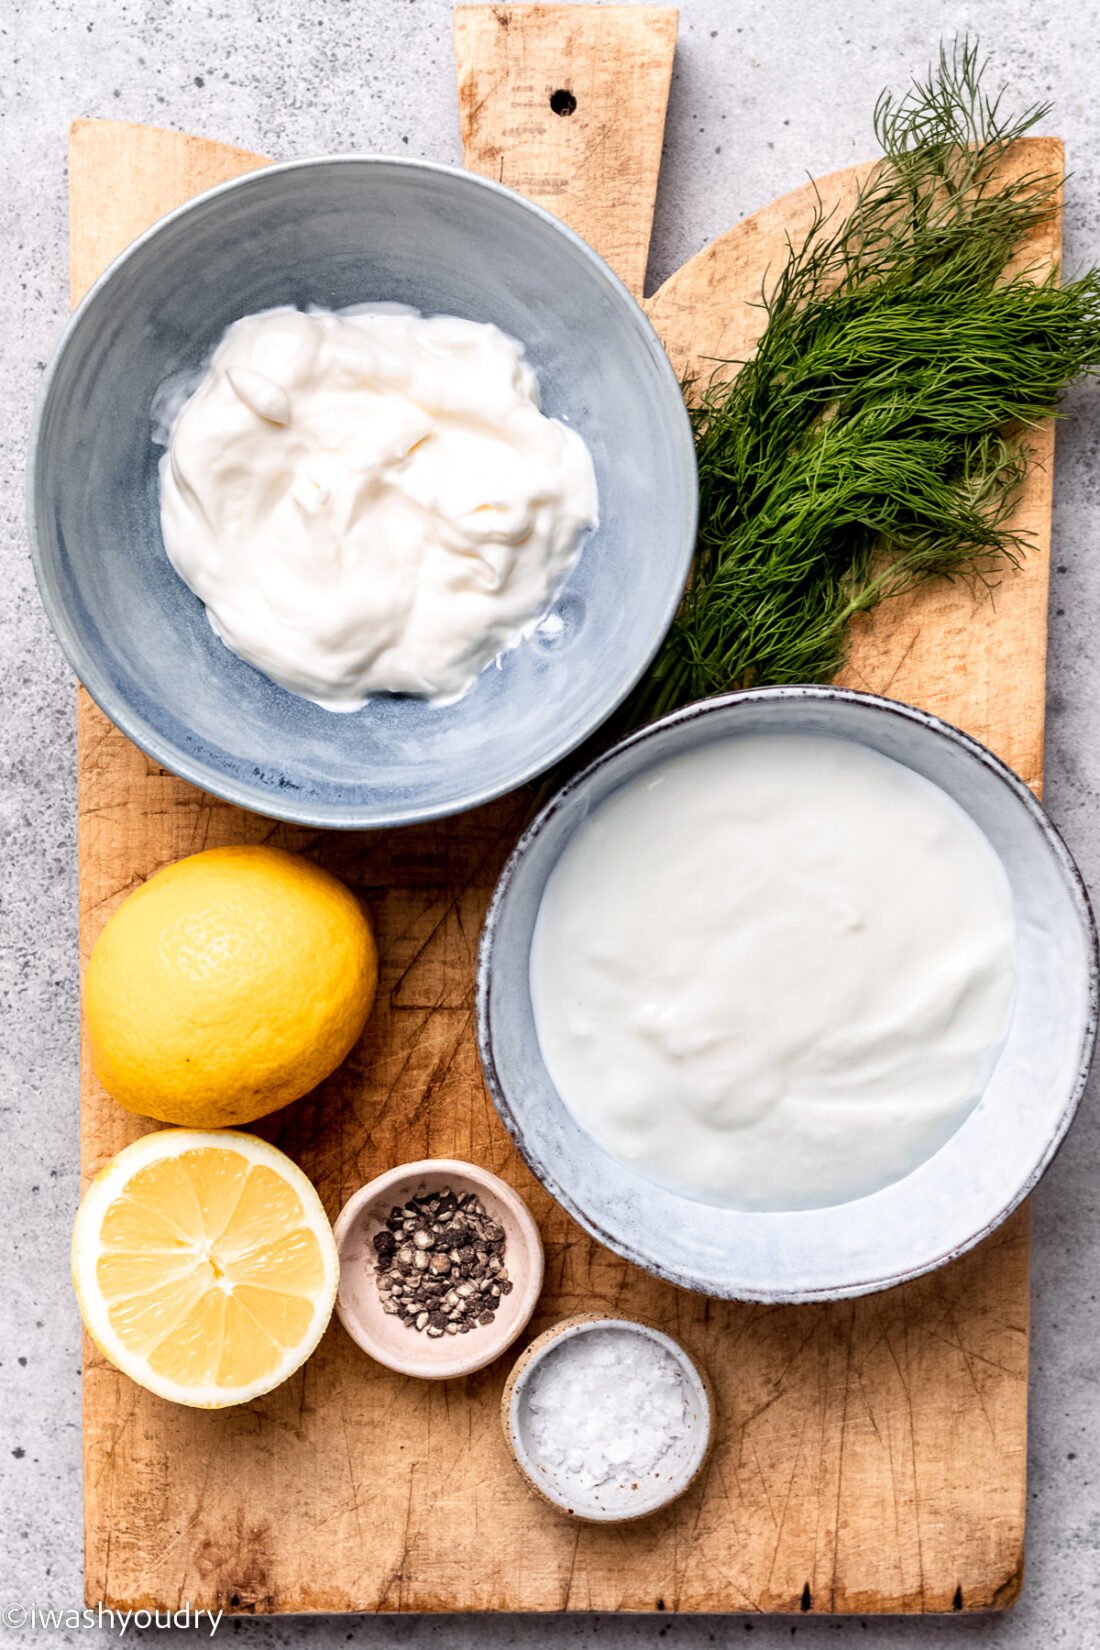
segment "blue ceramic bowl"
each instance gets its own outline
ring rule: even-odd
[[[825,686],[748,690],[688,706],[639,731],[606,753],[556,795],[523,835],[501,877],[485,924],[478,970],[478,1037],[485,1077],[497,1109],[532,1171],[573,1217],[602,1244],[676,1285],[715,1296],[776,1303],[842,1298],[894,1286],[952,1260],[989,1234],[1034,1188],[1068,1129],[1085,1084],[1096,1035],[1100,964],[1089,898],[1071,857],[1045,813],[1020,779],[979,742],[925,712],[879,697]],[[867,1197],[828,1207],[777,1212],[718,1207],[656,1185],[610,1154],[583,1130],[559,1097],[542,1058],[530,992],[529,967],[532,936],[546,882],[579,824],[613,792],[673,755],[757,732],[831,735],[856,741],[922,774],[955,800],[985,834],[1010,880],[1016,924],[1016,999],[1003,1051],[978,1103],[943,1146],[908,1175]]]
[[[105,713],[157,762],[212,793],[266,815],[311,825],[350,828],[403,823],[465,810],[517,786],[571,751],[616,708],[651,660],[675,611],[689,568],[695,526],[697,483],[690,427],[675,374],[643,312],[601,259],[560,222],[505,188],[458,170],[422,163],[352,156],[290,163],[247,175],[189,202],[132,244],[92,289],[72,319],[45,381],[37,417],[30,487],[32,549],[43,601],[71,664]],[[523,342],[540,379],[544,410],[578,428],[593,455],[600,492],[600,523],[556,597],[559,625],[502,656],[459,702],[442,708],[401,697],[378,697],[357,713],[333,714],[284,690],[232,654],[212,633],[202,606],[169,566],[159,529],[158,458],[151,422],[154,399],[167,378],[201,369],[227,326],[242,315],[280,305],[340,307],[382,299],[494,323]]]

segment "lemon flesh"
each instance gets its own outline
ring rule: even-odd
[[[207,1408],[243,1403],[277,1386],[304,1362],[321,1338],[335,1302],[339,1269],[331,1227],[316,1192],[304,1173],[284,1154],[259,1138],[242,1133],[169,1130],[146,1135],[116,1155],[89,1187],[77,1214],[71,1250],[74,1286],[87,1330],[107,1359],[138,1383],[170,1401]]]
[[[354,895],[341,882],[306,859],[274,848],[241,846],[209,850],[166,867],[129,896],[109,920],[95,945],[85,977],[84,1004],[94,1071],[106,1090],[127,1109],[162,1121],[204,1129],[249,1122],[299,1098],[331,1073],[358,1040],[370,1011],[377,981],[377,957],[370,923]]]

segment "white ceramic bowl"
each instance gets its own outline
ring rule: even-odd
[[[1087,1076],[1096,1034],[1097,940],[1085,888],[1060,837],[1024,783],[980,743],[930,715],[889,700],[833,688],[790,687],[733,694],[687,707],[629,737],[560,791],[525,833],[503,872],[486,921],[479,962],[478,1033],[486,1079],[501,1116],[535,1175],[596,1239],[649,1271],[684,1287],[717,1296],[775,1302],[854,1296],[899,1283],[943,1264],[979,1242],[1021,1202],[1045,1171],[1070,1123]],[[610,794],[657,763],[694,747],[759,731],[828,734],[860,742],[923,774],[964,808],[990,841],[1009,877],[1016,921],[1016,997],[1007,1040],[981,1100],[941,1149],[907,1176],[871,1196],[831,1207],[791,1212],[753,1212],[704,1204],[652,1183],[599,1146],[574,1119],[555,1090],[542,1059],[530,1000],[528,956],[545,881],[580,822]]]
[[[335,1312],[352,1339],[375,1360],[403,1374],[437,1380],[456,1378],[477,1371],[501,1355],[517,1338],[530,1319],[542,1287],[544,1259],[540,1233],[524,1201],[502,1179],[473,1163],[439,1158],[409,1163],[392,1168],[365,1185],[348,1200],[333,1227],[340,1260],[340,1281]],[[374,1234],[383,1228],[393,1206],[404,1206],[413,1195],[447,1188],[460,1193],[476,1192],[488,1214],[504,1227],[506,1246],[504,1260],[514,1290],[501,1298],[493,1324],[473,1328],[468,1334],[433,1338],[383,1311],[375,1271]]]
[[[708,1457],[714,1433],[714,1404],[709,1381],[677,1342],[655,1326],[614,1315],[582,1314],[558,1322],[531,1343],[512,1370],[502,1395],[502,1425],[515,1462],[536,1493],[568,1515],[587,1522],[624,1522],[648,1516],[681,1497],[698,1477]],[[684,1382],[687,1402],[687,1427],[683,1437],[675,1441],[668,1454],[648,1477],[627,1486],[581,1487],[574,1477],[541,1461],[530,1436],[528,1403],[532,1378],[551,1359],[566,1354],[569,1343],[596,1332],[636,1337],[659,1344],[677,1364]]]

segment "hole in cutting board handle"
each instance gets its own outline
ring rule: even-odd
[[[552,92],[549,100],[552,111],[561,117],[570,116],[576,111],[577,101],[572,91],[565,88],[560,88]]]

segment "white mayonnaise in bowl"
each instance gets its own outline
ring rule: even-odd
[[[166,217],[124,251],[80,304],[46,375],[38,408],[29,488],[32,548],[42,599],[69,661],[101,709],[157,763],[229,802],[284,821],[346,829],[405,824],[458,812],[514,789],[580,744],[626,696],[656,651],[678,605],[694,546],[697,481],[691,430],[677,376],[642,309],[605,263],[563,223],[504,187],[454,168],[368,156],[341,156],[269,166],[207,192]],[[440,395],[422,429],[408,420],[415,369],[442,343],[452,354],[450,375],[434,374],[434,391],[484,386],[454,407],[445,443]],[[356,334],[381,371],[395,361],[395,392],[325,402],[352,369]],[[521,582],[530,536],[543,577],[511,604],[494,598],[502,581]],[[492,462],[469,462],[478,417],[487,408],[499,441]],[[349,320],[396,304],[416,314],[406,322]],[[468,374],[456,355],[491,326],[496,347],[470,351]],[[421,348],[381,335],[402,327],[431,333]],[[427,593],[430,610],[414,625],[404,610]],[[574,463],[554,466],[554,442],[572,447]],[[426,541],[418,509],[439,517]],[[166,433],[174,485],[164,487]],[[385,509],[365,483],[387,488]],[[457,544],[439,544],[457,522]]]
[[[885,699],[829,687],[750,690],[685,708],[627,738],[560,791],[525,833],[502,874],[486,921],[479,964],[478,1032],[486,1083],[531,1170],[596,1239],[660,1277],[714,1296],[775,1302],[843,1297],[887,1287],[939,1266],[977,1243],[1020,1203],[1048,1166],[1074,1114],[1092,1057],[1097,1007],[1097,940],[1086,892],[1063,842],[1024,783],[979,743],[930,715]]]

